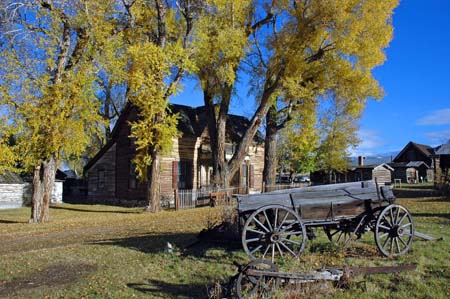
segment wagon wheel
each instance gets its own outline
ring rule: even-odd
[[[247,265],[239,274],[236,280],[236,293],[239,299],[250,298],[248,297],[254,296],[254,298],[270,298],[271,294],[277,290],[279,286],[280,282],[280,278],[267,276],[264,275],[258,276],[251,275],[246,272],[250,269],[255,270],[260,270],[270,272],[278,272],[278,267],[274,264],[266,260],[254,260]]]
[[[270,205],[259,209],[252,213],[245,223],[242,234],[242,243],[245,251],[251,259],[265,259],[270,258],[273,263],[276,257],[283,257],[287,255],[298,257],[304,249],[306,240],[306,232],[305,227],[299,216],[292,210],[282,206],[274,205]]]
[[[382,254],[386,256],[397,256],[406,253],[409,249],[412,243],[414,234],[414,227],[412,217],[408,210],[400,205],[392,204],[383,209],[377,219],[374,232],[376,245]]]
[[[345,246],[352,238],[352,230],[349,230],[345,228],[335,227],[324,226],[323,228],[326,235],[330,242],[339,246]]]

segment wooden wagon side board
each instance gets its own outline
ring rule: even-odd
[[[239,212],[252,211],[267,205],[279,205],[294,209],[301,207],[316,206],[307,209],[320,210],[327,210],[331,209],[331,203],[340,206],[350,203],[359,207],[358,201],[366,201],[377,202],[383,199],[382,192],[377,192],[377,188],[375,184],[370,182],[356,183],[349,183],[330,185],[317,186],[289,189],[259,194],[243,195],[236,195],[238,202],[238,208]],[[384,193],[389,193],[387,189]]]

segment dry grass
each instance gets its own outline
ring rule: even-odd
[[[246,263],[247,258],[241,249],[234,249],[226,244],[200,244],[189,246],[197,240],[196,235],[203,229],[222,218],[224,212],[222,208],[204,208],[175,212],[163,212],[159,214],[149,214],[137,209],[102,206],[64,205],[54,206],[51,211],[52,222],[44,225],[28,225],[29,208],[0,211],[0,297],[9,298],[208,298],[207,286],[218,288],[217,280],[224,282],[237,272],[233,262]],[[420,197],[399,199],[413,214],[416,226],[419,231],[439,237],[444,237],[444,241],[432,242],[414,241],[411,252],[395,260],[381,257],[376,250],[371,232],[366,234],[362,241],[343,249],[330,245],[323,233],[318,231],[318,239],[309,242],[301,259],[280,261],[278,266],[284,271],[300,271],[320,268],[324,266],[391,265],[418,263],[418,269],[414,272],[360,277],[350,280],[344,288],[316,285],[292,286],[275,294],[277,298],[450,298],[450,270],[449,253],[450,245],[450,202],[444,198],[429,196],[421,189]],[[176,246],[173,253],[166,252],[167,241]]]

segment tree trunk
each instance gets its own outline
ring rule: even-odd
[[[269,110],[266,117],[266,128],[265,145],[264,158],[263,181],[267,187],[275,184],[276,171],[277,163],[277,141],[276,137],[277,133],[277,118],[276,120],[277,113],[277,109],[275,105],[272,105]]]
[[[30,223],[44,223],[49,221],[49,206],[51,199],[52,191],[54,187],[55,176],[56,172],[56,167],[57,163],[55,158],[53,156],[48,159],[39,165],[35,167],[33,177],[33,186],[32,203]]]
[[[149,170],[149,174],[147,182],[147,193],[148,205],[146,208],[147,211],[153,213],[161,211],[160,196],[160,156],[157,152],[153,152],[151,159],[152,158],[151,166]]]

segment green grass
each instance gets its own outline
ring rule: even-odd
[[[196,244],[196,235],[212,221],[217,220],[222,212],[221,208],[208,208],[156,214],[149,214],[137,209],[102,206],[70,205],[64,204],[51,208],[51,223],[43,225],[28,225],[29,208],[0,211],[0,298],[207,298],[206,287],[217,281],[226,281],[237,272],[233,262],[246,263],[248,259],[242,250],[220,244]],[[450,201],[439,197],[426,197],[420,188],[419,197],[400,198],[399,203],[407,207],[413,215],[417,230],[438,237],[444,237],[444,241],[431,242],[415,241],[409,253],[397,259],[388,259],[379,255],[374,244],[372,232],[367,233],[362,240],[345,249],[337,248],[328,242],[321,230],[317,230],[318,238],[307,243],[307,247],[300,259],[280,262],[282,270],[295,271],[319,268],[323,266],[394,265],[415,263],[419,266],[416,271],[397,274],[384,274],[352,278],[344,288],[311,289],[302,295],[296,290],[288,292],[282,291],[275,296],[281,298],[450,298]],[[166,242],[176,245],[175,253],[165,253]]]

